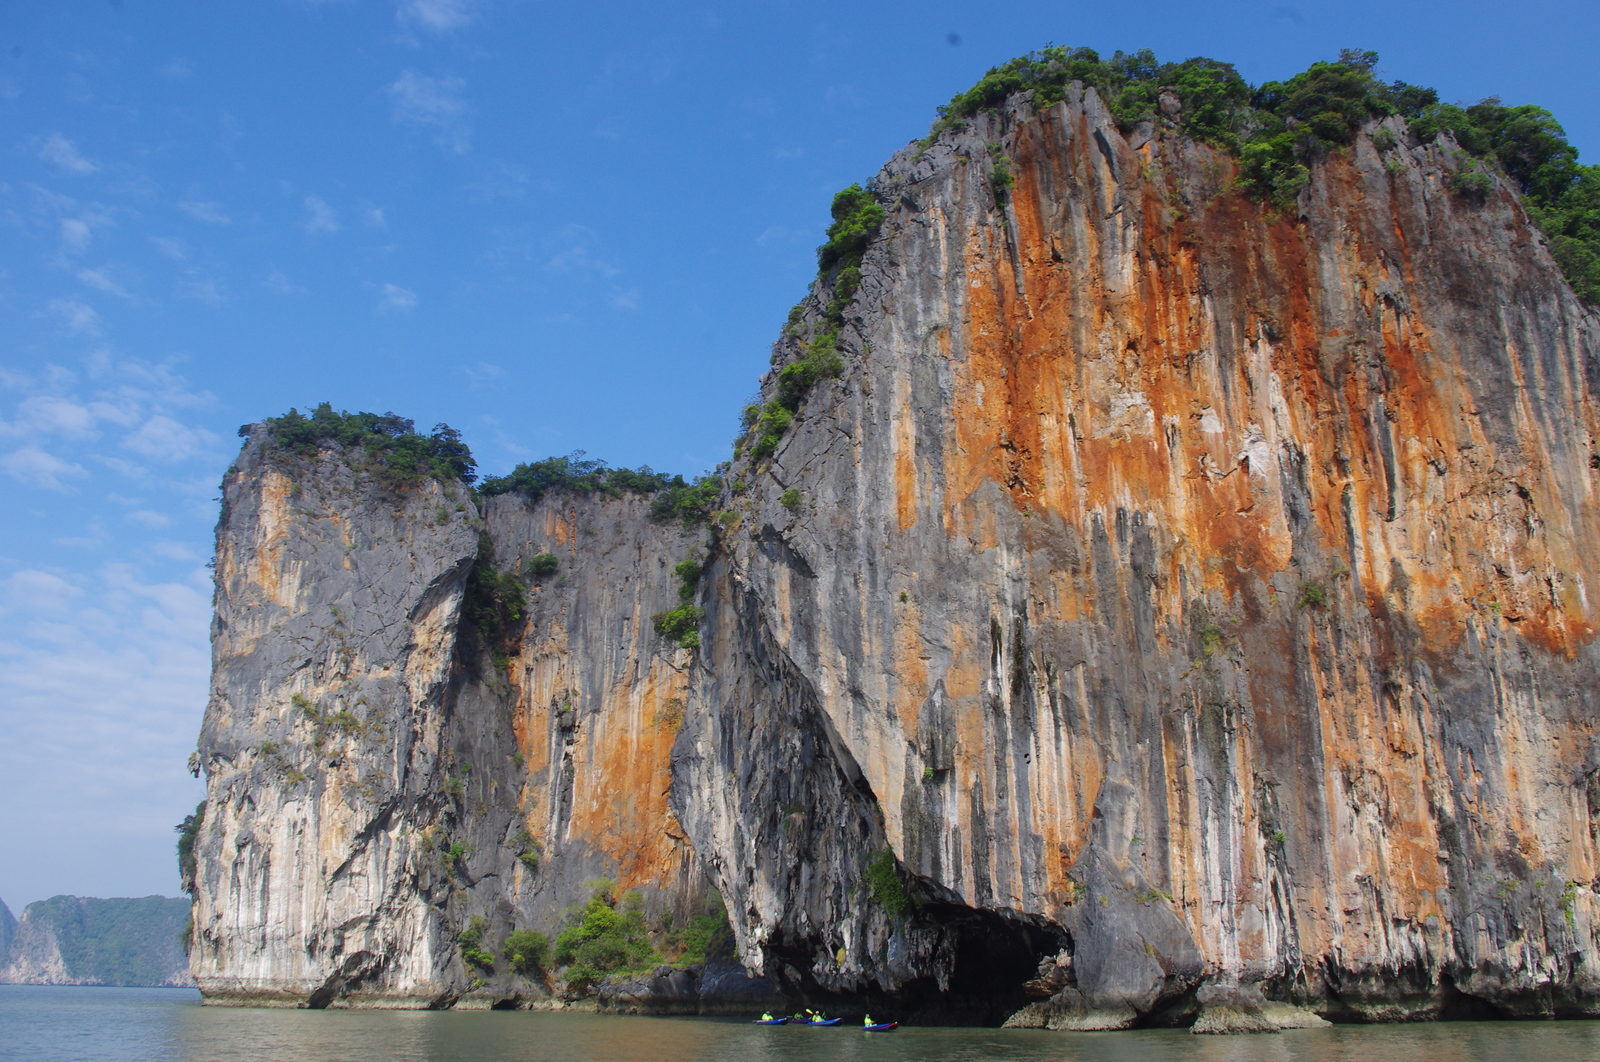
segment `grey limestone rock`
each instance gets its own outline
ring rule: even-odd
[[[1600,320],[1574,297],[1509,185],[1471,202],[1447,191],[1457,158],[1385,119],[1396,146],[1380,151],[1368,130],[1321,164],[1287,214],[1238,191],[1235,159],[1154,121],[1124,134],[1093,91],[1077,88],[1039,112],[1024,95],[895,155],[872,183],[885,215],[846,306],[823,275],[777,345],[762,394],[778,398],[783,370],[826,339],[845,368],[813,385],[774,451],[739,455],[709,530],[652,523],[642,497],[492,497],[482,509],[456,484],[389,496],[332,452],[298,467],[267,459],[253,436],[228,480],[219,534],[215,676],[200,751],[211,798],[201,838],[194,973],[210,1000],[419,1005],[535,999],[551,983],[465,960],[458,939],[480,917],[489,949],[515,926],[553,933],[596,875],[639,890],[652,920],[694,912],[709,882],[725,899],[742,966],[794,998],[900,1017],[1083,1029],[1194,1022],[1202,1029],[1282,1028],[1314,1019],[1600,1015],[1600,597]],[[529,584],[527,614],[491,646],[462,617],[464,580],[490,549],[500,570],[554,553],[558,572]],[[699,648],[681,648],[652,631],[651,617],[678,604],[674,563],[701,558]],[[678,972],[610,990],[619,1006],[698,998]],[[1012,159],[1014,184],[996,187],[995,154]]]

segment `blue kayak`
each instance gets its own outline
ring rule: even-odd
[[[806,1023],[811,1026],[837,1026],[842,1020],[842,1018],[832,1018],[834,1019],[811,1020]]]
[[[786,1017],[779,1017],[771,1019],[758,1019],[753,1023],[764,1025],[783,1025],[790,1020]]]
[[[863,1026],[864,1032],[879,1032],[890,1031],[898,1026],[899,1022],[889,1022],[867,1025]]]

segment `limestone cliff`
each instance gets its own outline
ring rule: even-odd
[[[211,794],[199,841],[194,972],[208,999],[388,1005],[527,1002],[547,987],[505,968],[466,968],[456,938],[474,915],[501,937],[514,926],[551,930],[598,873],[644,890],[655,918],[691,909],[708,880],[726,899],[743,962],[799,996],[908,1016],[1094,1029],[1196,1018],[1201,1028],[1443,1016],[1600,1014],[1600,648],[1600,558],[1600,321],[1576,299],[1508,186],[1477,200],[1448,192],[1450,143],[1418,144],[1395,119],[1314,167],[1295,211],[1274,212],[1235,189],[1232,157],[1151,124],[1124,136],[1092,90],[1035,114],[1025,95],[895,156],[872,185],[886,213],[849,300],[824,276],[777,346],[766,396],[843,303],[843,375],[817,382],[774,453],[735,460],[712,533],[649,521],[641,497],[472,498],[459,484],[390,492],[329,449],[313,462],[272,458],[254,434],[227,480],[218,539],[214,688],[200,748]],[[463,585],[485,546],[502,568],[556,554],[508,642],[492,653],[461,620]],[[678,603],[673,563],[705,550],[698,649],[683,649],[651,630],[650,617]]]
[[[553,497],[535,506],[513,496],[477,501],[463,488],[432,481],[398,492],[356,468],[336,448],[311,461],[264,452],[263,439],[253,436],[227,478],[218,536],[213,684],[198,760],[208,776],[208,806],[197,842],[195,977],[209,1002],[415,1006],[524,1003],[547,994],[541,973],[467,964],[458,940],[480,918],[491,955],[513,929],[557,930],[568,906],[589,899],[591,880],[604,877],[644,894],[647,911],[658,920],[694,908],[706,891],[697,861],[667,808],[671,744],[682,710],[686,653],[648,633],[650,616],[675,602],[678,588],[669,563],[690,551],[693,535],[644,519],[648,500]],[[535,554],[555,554],[557,570],[532,584],[525,613],[508,646],[487,646],[462,617],[464,587],[481,550],[501,568],[516,569]]]
[[[1600,322],[1575,299],[1508,187],[1479,205],[1446,192],[1450,146],[1399,143],[1385,158],[1368,135],[1315,170],[1296,215],[1273,215],[1231,188],[1234,161],[1205,145],[1145,128],[1125,139],[1092,92],[1077,91],[1038,115],[1023,99],[891,160],[874,184],[888,211],[839,341],[850,355],[843,379],[822,382],[766,469],[733,469],[752,484],[719,556],[709,651],[700,656],[675,806],[739,912],[749,961],[783,955],[793,981],[824,990],[903,989],[960,968],[929,941],[949,904],[1043,921],[1065,934],[1065,949],[1030,988],[1052,998],[1016,1020],[1060,1027],[1117,1027],[1189,1002],[1198,983],[1245,984],[1340,1017],[1400,1018],[1477,1005],[1519,1015],[1596,1012],[1600,658],[1597,644]],[[765,792],[715,786],[701,758],[726,761],[745,778],[783,770],[778,719],[758,708],[754,742],[734,680],[767,670],[774,643],[790,701],[804,703],[854,791],[855,832],[800,816],[841,875],[882,837],[930,905],[890,933],[881,912],[820,889],[783,863],[741,877],[734,854],[782,847],[792,827]],[[820,285],[809,315],[778,350],[792,361],[830,294]],[[1009,196],[991,178],[995,153],[1015,160]],[[818,771],[792,771],[765,786],[817,785]]]

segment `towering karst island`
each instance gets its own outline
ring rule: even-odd
[[[397,1007],[538,1005],[554,992],[694,1010],[772,994],[881,1015],[1085,1029],[1165,1022],[1212,1030],[1458,1015],[1600,1014],[1600,319],[1583,301],[1585,237],[1563,229],[1547,170],[1574,155],[1515,156],[1517,108],[1441,108],[1427,90],[1378,82],[1360,54],[1258,90],[1204,59],[1170,66],[1054,48],[996,70],[862,188],[840,193],[817,281],[784,328],[732,464],[698,485],[561,458],[469,486],[472,462],[452,431],[420,436],[396,418],[298,414],[253,426],[227,480],[217,537],[213,683],[197,757],[209,798],[192,823],[193,974],[209,1002]],[[737,963],[608,979],[600,944],[689,955],[725,910]]]

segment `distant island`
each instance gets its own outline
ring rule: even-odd
[[[0,984],[25,984],[184,987],[193,985],[182,940],[189,917],[190,900],[158,896],[101,899],[61,895],[27,905],[19,921],[0,900]]]

